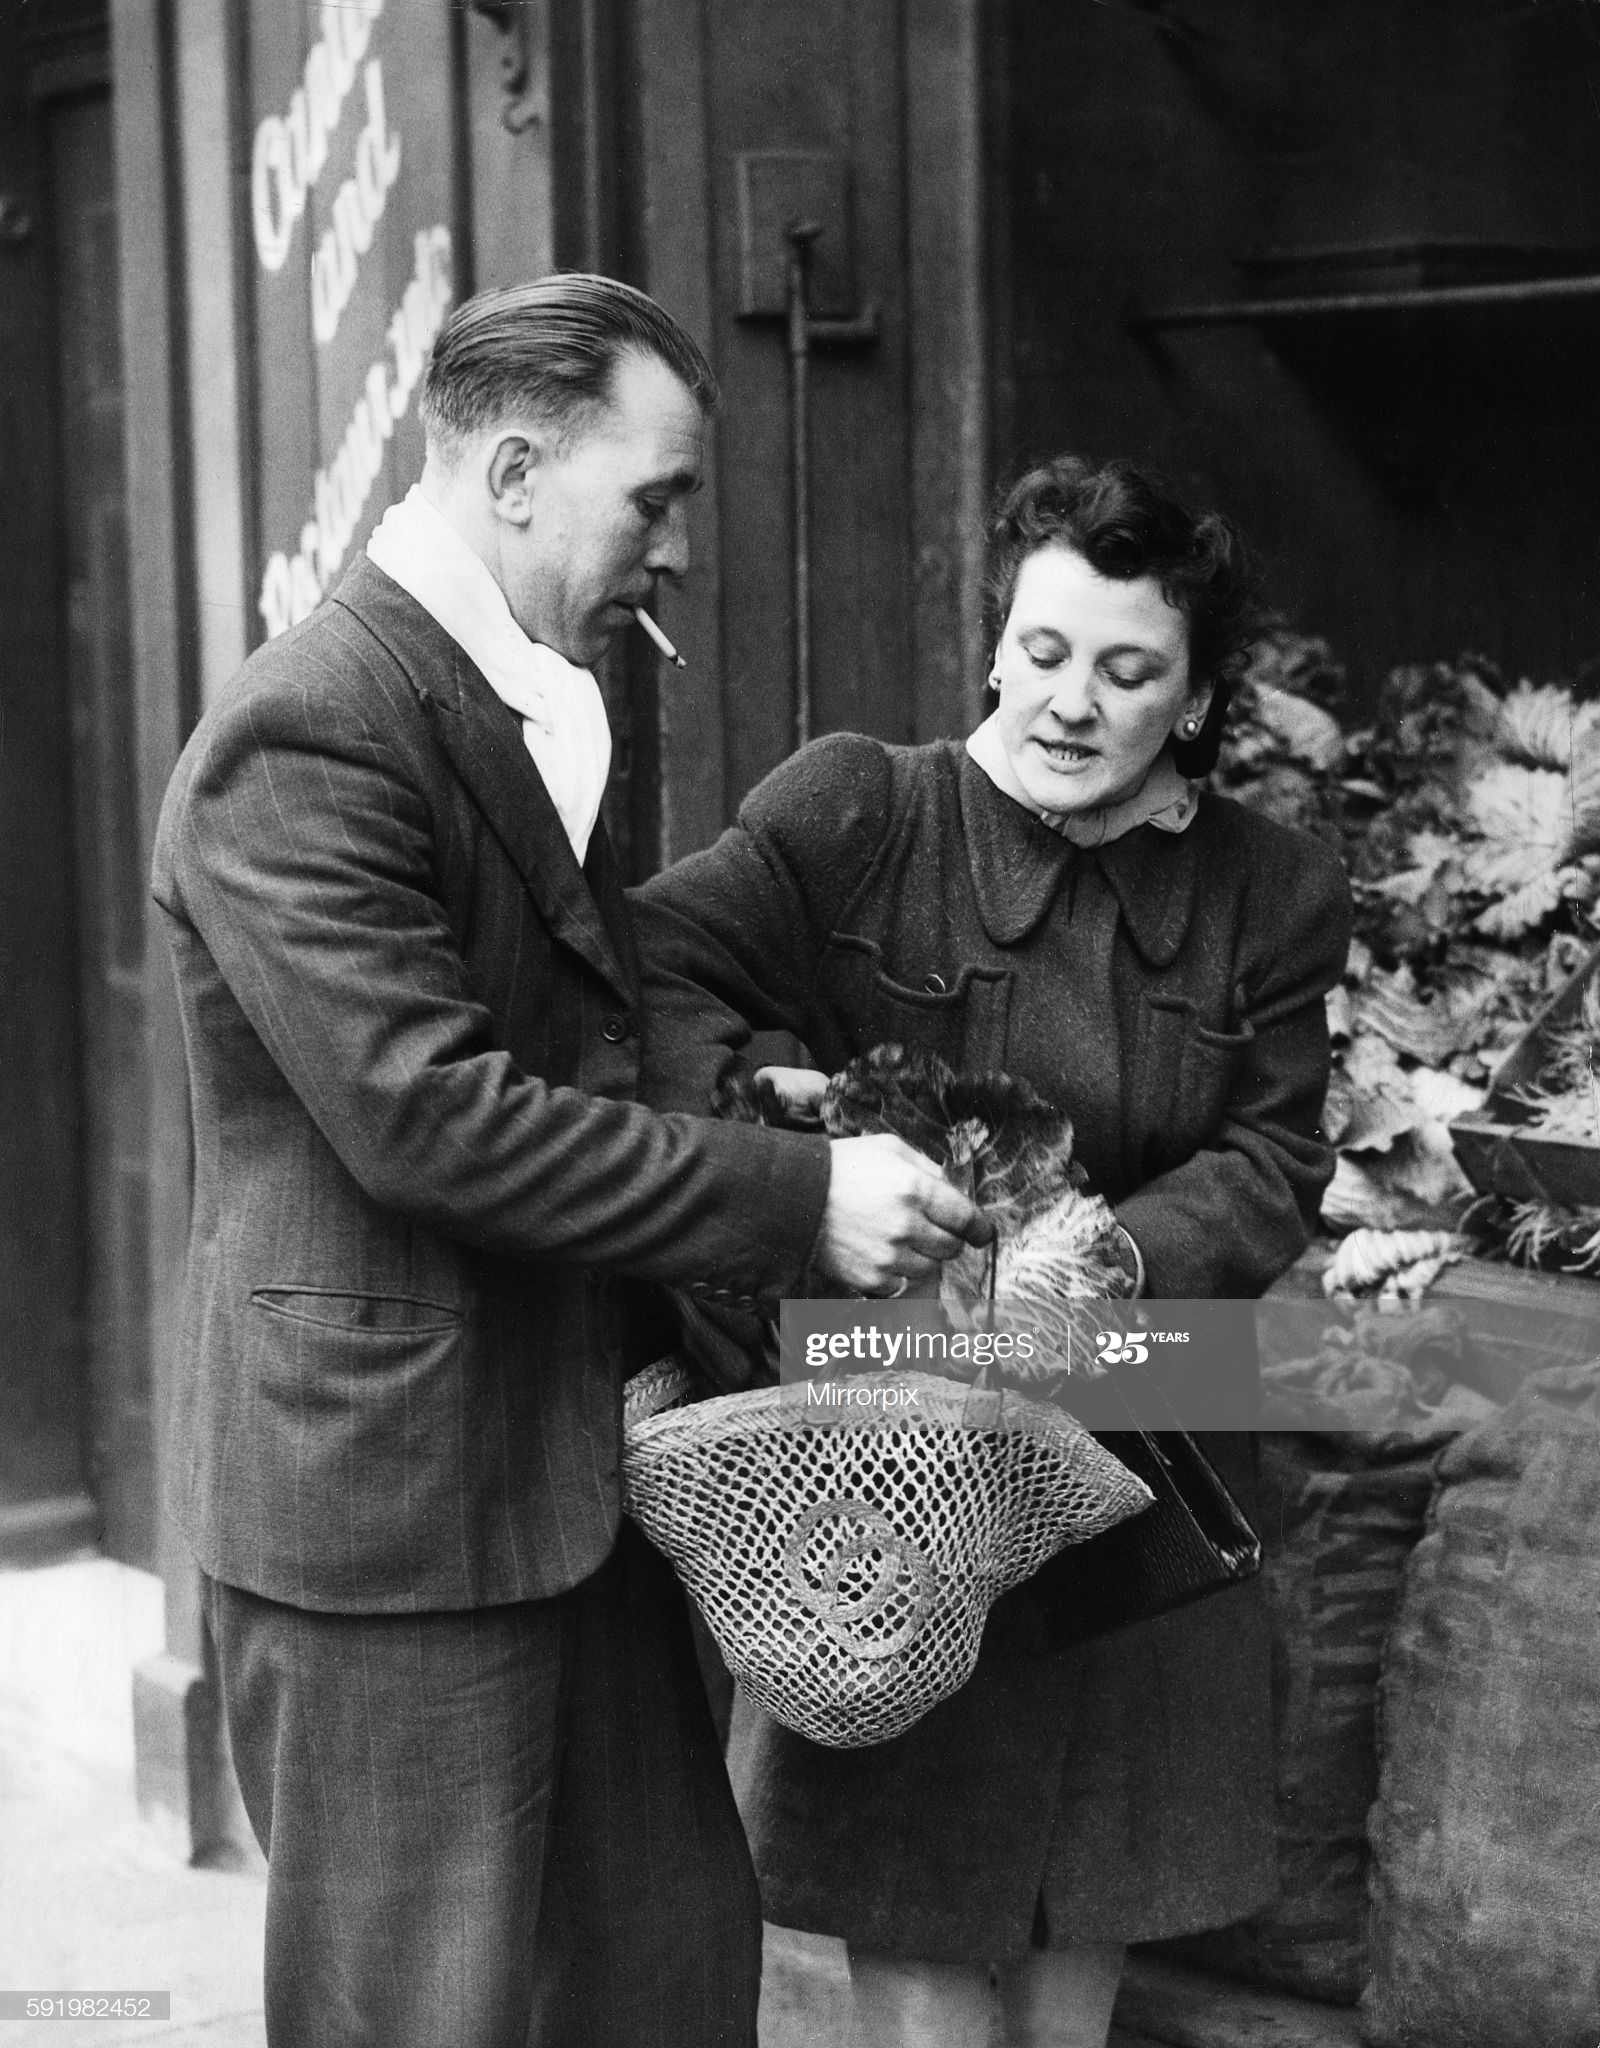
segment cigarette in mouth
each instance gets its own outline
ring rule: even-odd
[[[686,660],[678,652],[652,616],[642,607],[635,607],[634,615],[639,625],[663,655],[677,667],[681,669],[687,666]]]

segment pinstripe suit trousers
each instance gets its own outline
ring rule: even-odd
[[[575,1589],[547,1600],[415,1615],[326,1613],[290,1607],[208,1578],[205,1592],[245,1807],[269,1861],[264,1990],[270,2048],[756,2048],[761,1929],[758,1894],[691,1642],[682,1590],[661,1558],[626,1522],[609,1562]]]

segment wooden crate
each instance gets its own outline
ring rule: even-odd
[[[1530,1374],[1558,1365],[1581,1363],[1600,1355],[1600,1281],[1527,1269],[1472,1257],[1445,1269],[1428,1290],[1424,1306],[1451,1306],[1463,1311],[1469,1339],[1459,1377],[1496,1401],[1509,1401]],[[1305,1348],[1306,1305],[1323,1305],[1321,1277],[1337,1246],[1320,1239],[1275,1284],[1257,1308],[1262,1357],[1291,1357]]]
[[[1515,1098],[1515,1091],[1535,1081],[1544,1063],[1548,1030],[1569,1024],[1579,1018],[1585,990],[1600,972],[1600,949],[1598,945],[1546,1006],[1495,1073],[1484,1105],[1450,1124],[1451,1142],[1461,1167],[1476,1189],[1522,1201],[1534,1200],[1572,1207],[1600,1204],[1600,1143],[1554,1137],[1528,1128],[1531,1112]]]

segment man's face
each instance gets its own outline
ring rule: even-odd
[[[541,451],[529,474],[531,516],[526,526],[501,535],[503,587],[513,616],[530,638],[549,646],[578,665],[592,668],[616,633],[632,622],[633,608],[647,600],[658,575],[681,576],[688,567],[687,499],[701,485],[706,421],[692,393],[668,367],[653,356],[631,350],[619,358],[613,376],[611,405],[562,445]]]

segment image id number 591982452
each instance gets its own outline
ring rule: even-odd
[[[0,1991],[0,2020],[171,2020],[171,1991],[114,1991],[104,1992],[45,1990]]]

